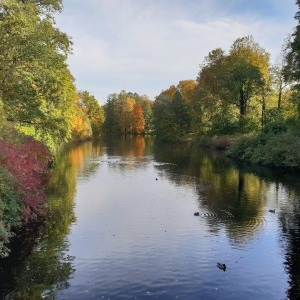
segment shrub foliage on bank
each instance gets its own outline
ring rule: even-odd
[[[300,136],[295,134],[295,128],[293,127],[288,130],[285,126],[273,125],[266,128],[259,135],[244,137],[227,149],[227,154],[232,157],[237,159],[259,164],[280,167],[287,167],[300,168]]]
[[[48,176],[48,164],[51,158],[50,153],[46,147],[31,138],[26,138],[16,144],[4,140],[0,140],[0,146],[1,150],[0,157],[0,256],[5,256],[8,252],[6,245],[12,235],[12,229],[22,224],[26,223],[35,218],[42,213],[41,206],[47,200],[44,191],[44,187],[47,182]]]

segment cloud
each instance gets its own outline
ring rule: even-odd
[[[74,46],[73,54],[69,59],[70,69],[76,79],[76,83],[79,89],[86,89],[96,97],[103,104],[109,94],[123,90],[146,94],[153,99],[164,89],[185,79],[196,79],[199,70],[199,66],[208,52],[218,47],[228,51],[235,39],[252,34],[255,40],[271,54],[273,59],[279,52],[285,36],[292,31],[294,22],[291,2],[283,6],[275,1],[276,5],[269,6],[269,10],[278,11],[287,16],[286,20],[278,21],[278,15],[266,16],[264,10],[256,11],[254,5],[252,9],[245,10],[242,14],[234,11],[237,6],[238,0],[226,2],[219,0],[210,1],[176,0],[153,1],[145,0],[64,0],[65,11],[57,19],[58,26],[73,38]],[[253,6],[257,0],[253,0]]]

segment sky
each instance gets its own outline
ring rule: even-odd
[[[219,47],[228,52],[230,47],[237,38],[252,35],[255,41],[271,55],[271,62],[275,61],[288,34],[292,33],[296,23],[294,16],[297,11],[295,0],[63,0],[64,11],[56,17],[57,27],[70,36],[73,42],[73,53],[67,60],[78,90],[87,90],[90,94],[94,95],[101,105],[105,103],[109,94],[118,93],[123,90],[149,96],[152,100],[171,85],[177,85],[181,80],[196,79],[200,70],[200,65],[209,52]]]

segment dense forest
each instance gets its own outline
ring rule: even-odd
[[[105,134],[155,134],[158,139],[168,142],[180,142],[191,141],[197,144],[214,146],[226,150],[228,155],[243,160],[273,166],[300,167],[300,84],[300,11],[294,16],[299,23],[290,36],[286,38],[275,62],[271,65],[269,53],[258,44],[251,35],[235,39],[228,52],[220,48],[212,49],[203,60],[195,79],[183,80],[165,89],[153,101],[145,95],[123,91],[109,95],[105,104],[101,107],[95,97],[87,91],[78,91],[66,60],[72,51],[72,39],[55,25],[55,15],[62,11],[62,0],[1,0],[0,5],[0,206],[0,253],[6,254],[5,246],[10,238],[12,228],[39,215],[46,197],[43,191],[55,153],[67,142],[99,137]],[[300,9],[300,0],[296,0],[297,5]]]

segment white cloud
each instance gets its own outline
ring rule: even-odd
[[[228,50],[235,39],[246,35],[253,34],[255,40],[271,54],[274,59],[279,52],[285,36],[292,31],[294,24],[292,9],[295,5],[289,2],[284,6],[279,6],[282,13],[284,8],[288,19],[279,22],[276,16],[264,17],[257,11],[249,11],[239,14],[232,11],[238,1],[234,0],[225,3],[220,0],[211,1],[197,0],[166,0],[162,1],[138,0],[66,0],[64,13],[57,18],[58,26],[73,38],[74,46],[74,53],[69,60],[70,69],[75,77],[78,88],[87,90],[94,95],[103,103],[111,92],[119,92],[123,89],[141,94],[146,94],[152,98],[171,85],[185,79],[195,79],[199,70],[199,65],[210,51],[218,47]]]

